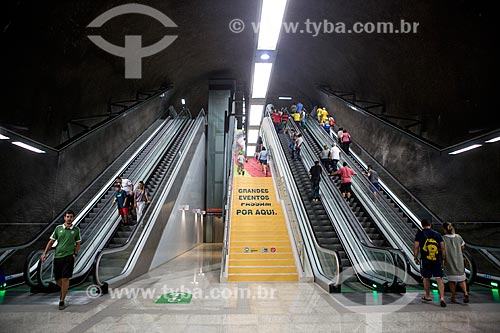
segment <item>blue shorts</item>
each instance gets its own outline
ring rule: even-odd
[[[373,183],[371,183],[370,189],[372,193],[376,192],[380,192],[380,184],[377,182]]]
[[[441,266],[441,261],[433,262],[426,261],[422,261],[420,271],[423,278],[429,278],[433,277],[437,278],[441,278],[444,276],[443,269],[442,264]]]

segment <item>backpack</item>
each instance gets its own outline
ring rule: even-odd
[[[332,116],[329,120],[329,122],[330,126],[334,126],[334,120]]]
[[[438,260],[439,246],[438,242],[434,238],[430,237],[424,232],[425,238],[426,236],[425,242],[422,248],[423,256],[429,261],[430,261],[434,262]]]

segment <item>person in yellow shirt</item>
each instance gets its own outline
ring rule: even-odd
[[[323,113],[323,109],[322,108],[318,108],[317,111],[317,118],[319,123],[321,123],[321,118]]]
[[[296,112],[291,114],[293,115],[292,116],[295,122],[298,123],[300,122],[300,113]]]
[[[325,121],[328,117],[328,110],[327,112],[326,108],[323,108],[322,110],[321,123],[324,123]]]

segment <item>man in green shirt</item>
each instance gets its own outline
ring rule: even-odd
[[[61,293],[59,305],[59,309],[62,310],[65,308],[65,299],[69,285],[69,281],[73,273],[75,259],[78,254],[80,247],[80,229],[72,224],[75,216],[74,211],[68,210],[64,216],[64,224],[57,226],[51,236],[42,256],[42,262],[45,262],[46,258],[46,253],[51,249],[53,244],[57,240],[57,244],[55,249],[53,269],[54,267],[54,275],[57,283],[61,289]]]

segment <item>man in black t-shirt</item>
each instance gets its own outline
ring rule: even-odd
[[[312,187],[312,201],[317,201],[320,199],[319,192],[319,188],[320,178],[322,170],[320,164],[319,166],[319,161],[315,161],[315,165],[311,167],[310,171]]]
[[[431,223],[425,219],[421,223],[423,230],[418,231],[415,238],[414,249],[414,259],[416,263],[421,265],[421,273],[423,280],[425,292],[425,296],[421,300],[427,301],[431,301],[430,292],[430,278],[434,277],[437,281],[440,299],[440,304],[443,308],[447,306],[444,300],[444,284],[442,279],[443,275],[443,268],[446,257],[444,242],[441,235],[437,232],[431,229]],[[417,258],[420,251],[420,260]]]

